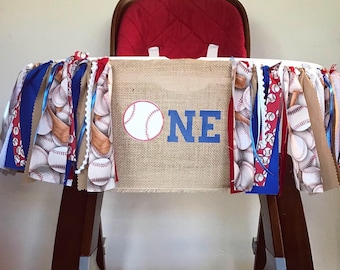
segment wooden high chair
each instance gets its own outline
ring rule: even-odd
[[[120,0],[114,11],[111,28],[111,36],[110,55],[124,56],[148,56],[148,48],[155,46],[159,47],[161,55],[171,58],[198,58],[206,55],[206,51],[209,44],[217,44],[219,48],[219,56],[250,57],[250,34],[247,14],[241,3],[236,0]],[[253,239],[253,248],[255,256],[254,269],[303,269],[308,270],[313,268],[313,264],[303,208],[299,192],[295,187],[290,159],[287,157],[284,180],[281,194],[277,196],[267,195],[259,195],[261,207],[257,237]],[[52,269],[89,269],[90,258],[96,257],[99,269],[105,269],[103,250],[103,245],[100,221],[100,215],[103,193],[90,193],[77,191],[75,186],[71,188],[65,187],[63,192],[56,235]],[[168,20],[184,22],[180,39],[171,36],[170,26],[158,20],[166,15],[169,16]],[[183,5],[185,12],[181,9],[169,9],[174,2]],[[193,16],[192,24],[185,23],[186,16]],[[148,15],[142,14],[140,10],[148,10]],[[181,14],[174,14],[181,10]],[[176,28],[173,33],[180,30]]]

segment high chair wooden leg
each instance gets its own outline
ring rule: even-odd
[[[292,270],[314,270],[307,229],[300,194],[295,185],[291,169],[291,161],[289,161],[287,166],[284,184],[282,194],[278,196],[266,195],[260,195],[261,212],[260,216],[258,234],[256,244],[254,270],[266,269],[281,270],[285,269]],[[88,268],[80,268],[81,266],[86,267],[89,263],[90,258],[95,258],[97,269],[105,270],[104,254],[100,220],[100,213],[103,197],[103,193],[90,193],[83,191],[79,192],[75,187],[65,187],[63,192],[56,234],[52,265],[52,270],[84,270]]]
[[[254,270],[264,269],[266,262],[265,246],[264,233],[261,215],[259,218],[258,228],[257,237],[254,237],[253,240],[252,246],[255,257],[254,268]]]
[[[85,191],[78,191],[75,186],[72,187],[65,187],[63,191],[55,239],[54,250],[51,270],[88,270],[90,265],[95,265],[96,269],[105,270],[105,266],[101,226],[100,215],[103,193],[89,193]]]
[[[303,207],[299,191],[296,189],[294,180],[292,176],[292,165],[291,161],[287,156],[287,165],[285,169],[285,179],[281,195],[276,196],[268,195],[260,195],[261,210],[257,240],[257,244],[254,269],[257,270],[268,269],[281,270],[285,269],[292,270],[314,270],[312,257]]]

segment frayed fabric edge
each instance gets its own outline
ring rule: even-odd
[[[222,188],[204,189],[181,188],[118,188],[112,189],[112,191],[122,193],[209,193],[222,192],[226,192],[230,191],[230,187],[226,187]]]

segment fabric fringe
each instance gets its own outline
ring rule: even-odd
[[[208,193],[225,192],[229,192],[231,188],[227,187],[226,188],[222,188],[200,189],[189,189],[191,188],[186,189],[180,188],[182,189],[170,188],[149,188],[145,189],[141,188],[116,188],[112,190],[112,191],[120,193]]]

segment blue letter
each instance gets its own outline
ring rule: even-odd
[[[214,125],[208,122],[209,118],[208,120],[209,117],[213,117],[218,120],[222,119],[221,118],[221,111],[202,111],[201,110],[200,115],[202,119],[202,134],[199,138],[199,142],[204,143],[220,143],[220,135],[218,134],[216,134],[213,136],[208,137],[208,131],[214,129]]]
[[[186,142],[194,142],[194,138],[192,134],[193,120],[193,116],[195,116],[195,111],[185,111],[185,115],[187,118],[187,124],[186,128],[185,128],[183,123],[180,118],[177,111],[175,110],[170,110],[169,109],[168,114],[170,117],[170,134],[167,139],[168,142],[178,142],[178,138],[176,134],[176,125],[177,125],[181,132]]]

